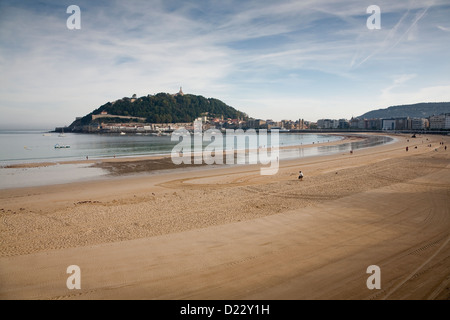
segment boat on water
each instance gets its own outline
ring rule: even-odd
[[[124,132],[120,132],[120,135],[126,135],[126,133]]]
[[[42,136],[48,137],[52,135],[49,133],[44,133]]]
[[[63,149],[70,148],[70,145],[63,145],[57,144],[53,147],[56,149]]]

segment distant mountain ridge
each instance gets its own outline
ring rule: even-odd
[[[235,119],[248,119],[247,115],[217,99],[189,94],[183,94],[180,88],[180,92],[176,94],[162,93],[145,96],[138,98],[134,94],[132,98],[125,97],[116,101],[106,103],[87,115],[74,121],[69,128],[94,124],[100,122],[136,122],[159,123],[188,123],[192,122],[197,118],[206,114],[211,117],[221,117]],[[111,114],[111,118],[107,117]]]
[[[437,115],[445,113],[450,113],[450,102],[440,102],[436,103],[420,103],[408,105],[392,106],[388,108],[375,110],[366,113],[356,118],[363,119],[373,119],[380,118],[380,119],[409,117],[410,118],[425,118],[429,117],[433,115]]]

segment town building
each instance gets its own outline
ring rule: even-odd
[[[395,130],[406,130],[411,129],[408,126],[408,118],[396,118],[395,121]]]
[[[262,128],[266,126],[266,121],[261,119],[256,119],[250,118],[249,120],[248,118],[247,125],[250,129],[251,128],[257,129]]]
[[[306,129],[305,123],[304,119],[299,119],[298,122],[297,129],[302,130]]]
[[[381,130],[382,128],[382,119],[368,119],[366,125],[366,129],[371,130]]]
[[[446,125],[446,115],[444,114],[440,114],[442,115],[436,115],[432,116],[429,118],[430,130],[436,130],[445,129]]]
[[[346,119],[339,119],[338,122],[339,122],[338,127],[340,129],[348,129],[350,126],[349,121]]]
[[[359,121],[361,121],[357,118],[352,117],[349,122],[349,125],[351,129],[358,129],[359,125]]]
[[[383,119],[382,122],[382,130],[396,130],[396,120],[394,119]]]
[[[448,114],[445,114],[445,123],[444,128],[446,129],[450,129],[450,113],[446,113]]]
[[[366,122],[368,121],[365,119],[359,119],[358,124],[358,129],[361,130],[365,130],[367,127]]]
[[[317,125],[318,129],[335,129],[339,128],[339,120],[329,119],[320,119],[317,121]]]
[[[415,119],[410,119],[410,128],[413,130],[424,130],[428,128],[429,127],[429,123],[428,119],[422,118],[413,118]]]

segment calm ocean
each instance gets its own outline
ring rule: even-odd
[[[157,155],[165,155],[170,154],[173,148],[178,142],[172,142],[170,136],[138,135],[133,134],[119,135],[79,134],[66,133],[64,137],[60,137],[58,133],[45,134],[44,131],[0,131],[0,167],[11,164],[35,162],[52,162],[70,160],[83,160],[87,156],[91,159],[114,157],[142,156]],[[286,134],[284,133],[280,135],[280,147],[284,146],[303,145],[322,142],[341,140],[342,137],[327,135],[305,134]],[[56,144],[63,145],[69,145],[71,148],[55,148]],[[210,142],[205,142],[206,146]]]

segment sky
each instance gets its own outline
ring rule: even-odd
[[[410,103],[450,101],[450,2],[446,0],[395,1],[389,0],[316,0],[312,1],[220,0],[170,0],[124,1],[112,0],[28,1],[0,0],[0,129],[25,128],[51,128],[68,125],[77,117],[84,116],[105,103],[135,94],[139,97],[160,92],[175,93],[182,87],[184,92],[219,99],[252,117],[279,121],[285,119],[315,121],[322,118],[352,118],[374,109]],[[80,6],[80,29],[68,29],[67,21],[73,14],[66,11],[70,5]],[[366,10],[371,4],[380,7],[380,29],[368,29],[367,24],[373,13]]]

